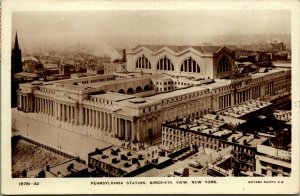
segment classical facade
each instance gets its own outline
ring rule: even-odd
[[[148,49],[144,46],[140,46],[127,54],[127,68],[130,72],[106,75],[100,75],[49,82],[36,82],[21,84],[18,93],[18,107],[20,111],[42,113],[57,121],[89,129],[84,134],[100,139],[103,133],[120,139],[153,142],[161,137],[161,126],[162,122],[180,117],[199,117],[211,111],[219,111],[252,99],[260,98],[270,100],[290,93],[290,69],[284,68],[278,68],[229,79],[234,71],[232,54],[225,46],[218,49],[206,47],[177,47],[178,50],[163,47],[154,51]]]

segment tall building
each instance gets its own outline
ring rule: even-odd
[[[18,37],[16,32],[14,47],[12,50],[11,59],[11,107],[16,107],[17,105],[17,92],[16,92],[19,88],[19,83],[23,81],[21,81],[15,78],[15,74],[23,71],[22,64],[22,58],[21,49],[19,48]]]
[[[16,73],[21,72],[23,71],[22,64],[22,58],[21,49],[19,48],[18,37],[16,32],[15,39],[14,48],[12,49],[11,62],[12,74]]]

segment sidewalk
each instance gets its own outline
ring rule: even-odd
[[[42,120],[43,116],[39,114],[33,113],[25,113],[12,108],[12,130],[15,131],[11,134],[20,135],[29,138],[44,144],[73,155],[75,156],[79,156],[81,159],[88,160],[88,153],[89,153],[95,150],[95,148],[104,148],[113,144],[115,144],[114,138],[110,138],[109,136],[105,136],[100,130],[94,130],[100,132],[103,136],[104,141],[101,140],[92,136],[85,135],[82,133],[89,133],[84,130],[84,126],[78,126],[81,132],[76,131],[71,128],[66,129],[66,126],[55,126],[51,121],[49,117],[49,121]],[[37,122],[37,116],[40,119]]]

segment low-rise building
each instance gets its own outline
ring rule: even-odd
[[[257,153],[255,157],[256,159],[256,166],[255,175],[260,176],[290,176],[291,174],[291,150],[290,148],[286,149],[280,149],[276,147],[268,145],[259,144],[258,146],[257,144]]]
[[[97,170],[100,170],[105,176],[118,177],[132,177],[144,172],[152,168],[153,166],[147,158],[140,154],[138,154],[130,150],[116,146],[112,146],[102,149],[95,149],[97,150],[89,154],[89,165]]]

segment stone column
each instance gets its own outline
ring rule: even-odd
[[[18,94],[18,106],[21,110],[21,96],[22,95]]]
[[[90,121],[90,126],[93,127],[94,120],[93,117],[93,111],[94,110],[90,109],[90,119],[91,123]]]
[[[70,112],[69,105],[65,105],[66,111],[66,122],[70,123],[68,122],[70,122]]]
[[[49,104],[49,100],[45,99],[46,103],[46,114],[49,115],[49,107],[50,109]]]
[[[118,137],[121,137],[121,122],[119,118],[117,118],[118,130],[117,128],[118,133]]]
[[[77,122],[80,124],[78,125],[83,125],[84,123],[84,110],[82,105],[80,104],[79,104],[77,112],[77,117],[78,115]]]
[[[100,111],[100,129],[103,130],[104,128],[103,123],[104,125],[103,118],[103,113],[104,112]]]
[[[38,101],[38,97],[36,97],[35,100],[36,103],[35,110],[37,113],[39,110]]]
[[[48,108],[47,107],[48,113],[46,114],[50,115],[51,113],[51,109],[50,100],[47,100],[47,104]]]
[[[110,132],[112,128],[111,127],[111,114],[108,113],[107,117],[108,115],[108,132]]]
[[[42,101],[43,99],[43,113],[46,114],[46,101],[43,97]]]
[[[51,100],[49,100],[50,110],[50,115],[53,116],[53,101]]]
[[[39,98],[39,112],[42,113],[43,111],[43,105],[42,98]]]
[[[43,113],[43,106],[42,108],[43,105],[42,98],[39,98],[39,112],[42,113]]]
[[[43,102],[43,114],[46,114],[47,110],[46,99],[43,98],[42,100]]]
[[[97,111],[95,109],[93,113],[94,119],[94,125],[93,123],[95,129],[97,126],[97,118],[96,120],[97,114],[96,115]]]
[[[95,110],[92,110],[92,118],[93,120],[92,127],[96,127],[96,117],[95,119],[96,115]]]
[[[137,130],[136,136],[138,141],[140,141],[140,133],[142,130],[141,131],[139,124],[140,126],[140,123],[141,119],[137,121],[137,128],[136,132]]]
[[[57,117],[58,111],[58,105],[56,101],[54,103],[54,117],[58,118]]]
[[[74,108],[75,116],[75,124],[78,125],[80,124],[80,126],[82,122],[79,121],[79,113],[78,110],[80,109],[75,106]]]
[[[60,106],[61,110],[61,121],[64,121],[64,106],[61,102]]]
[[[137,139],[136,138],[136,123],[132,122],[131,125],[132,127],[131,131],[132,129],[131,134],[131,140]]]
[[[71,119],[70,119],[72,124],[74,124],[74,108],[71,104],[70,108],[71,110]]]
[[[105,111],[104,116],[104,120],[105,124],[104,122],[104,129],[106,133],[108,129],[108,115]]]
[[[96,111],[96,127],[98,130],[99,126],[99,111]]]
[[[113,125],[114,129],[113,127],[114,135],[115,136],[118,134],[117,129],[117,122],[116,117],[113,117]]]
[[[65,104],[62,104],[62,119],[64,123],[66,120],[66,115]]]
[[[59,104],[60,103],[56,102],[56,119],[59,120]]]
[[[86,127],[88,124],[88,115],[87,108],[84,108],[85,116],[85,122],[84,123]]]
[[[89,126],[92,126],[92,119],[91,114],[92,116],[91,109],[88,109],[89,117],[88,115],[89,122]]]
[[[128,133],[127,120],[123,120],[125,121],[125,140],[128,140],[129,139],[128,134],[130,133]]]

